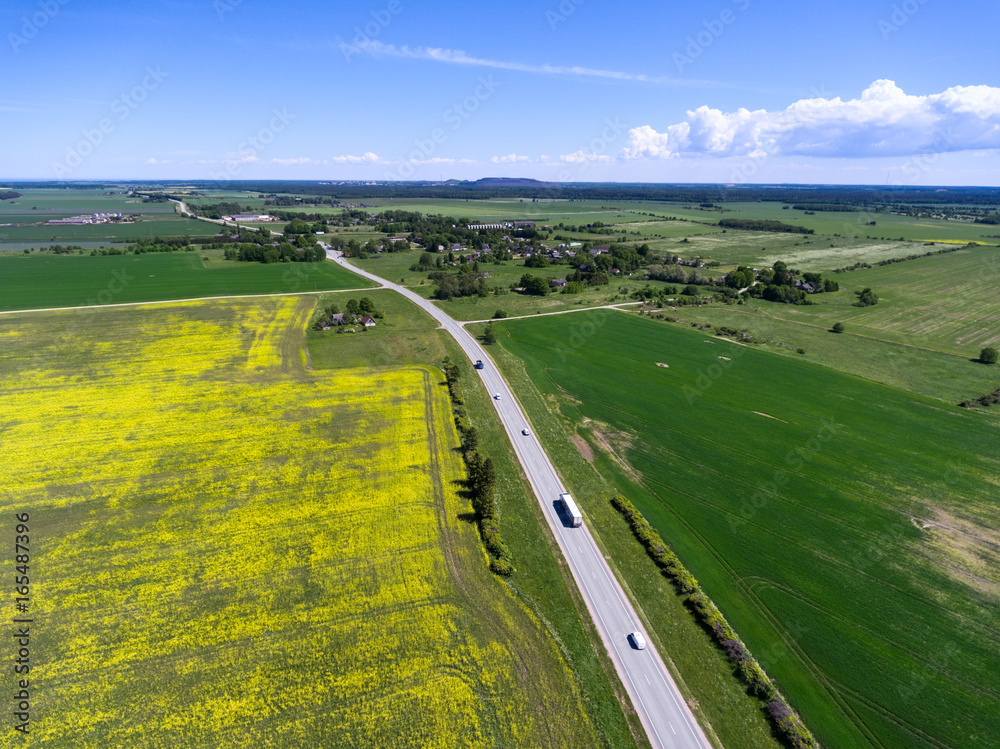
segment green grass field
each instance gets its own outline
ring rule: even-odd
[[[684,326],[696,325],[721,326],[748,331],[765,348],[774,354],[817,363],[853,375],[954,404],[991,391],[1000,385],[1000,371],[971,361],[966,357],[929,350],[921,346],[874,339],[869,336],[856,334],[852,325],[844,334],[834,334],[824,326],[773,316],[774,306],[763,303],[744,305],[710,305],[697,308],[681,308],[649,311],[651,315],[672,317]]]
[[[6,514],[29,512],[32,642],[33,744],[48,746],[471,747],[593,747],[601,743],[567,659],[547,626],[517,601],[487,568],[475,527],[462,519],[471,508],[458,491],[463,470],[449,402],[437,369],[420,366],[310,371],[304,367],[305,325],[314,300],[290,297],[77,312],[25,313],[0,332],[0,422],[6,455],[0,470]],[[10,728],[0,738],[2,747],[24,744]],[[2,687],[14,695],[14,674],[8,669]]]
[[[1000,234],[996,226],[940,219],[919,218],[879,213],[857,212],[817,212],[813,215],[806,215],[803,211],[791,209],[784,210],[781,203],[756,202],[752,203],[726,203],[722,206],[725,212],[718,217],[773,219],[787,223],[813,229],[817,235],[841,235],[845,237],[875,237],[895,240],[901,238],[914,242],[965,242],[974,241],[996,245],[998,240],[990,235]],[[874,226],[867,225],[872,221],[876,221]]]
[[[794,306],[755,301],[748,307],[773,317],[830,328],[836,322],[842,322],[850,332],[929,348],[969,358],[977,357],[983,346],[1000,344],[1000,298],[995,291],[1000,277],[1000,248],[979,247],[830,276],[840,283],[841,291],[833,294],[818,294],[811,297],[818,304],[810,306]],[[879,304],[861,309],[852,305],[857,299],[854,292],[870,286],[879,296]]]
[[[615,311],[501,323],[500,345],[523,365],[542,398],[522,397],[534,419],[556,409],[599,457],[594,464],[638,505],[700,581],[826,747],[958,747],[998,745],[1000,684],[995,664],[1000,654],[1000,562],[998,528],[996,420],[817,366]],[[585,513],[599,515],[608,498],[580,492]]]
[[[369,282],[329,262],[277,264],[243,263],[221,260],[219,250],[190,252],[111,256],[29,254],[0,254],[0,310],[31,309],[154,301],[230,295],[287,293],[369,287]]]

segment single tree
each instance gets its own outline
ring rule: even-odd
[[[833,325],[832,330],[835,333],[844,333],[845,327],[842,322],[838,322]]]
[[[482,337],[485,344],[489,345],[496,344],[497,338],[492,322],[487,324]]]
[[[994,347],[983,347],[980,353],[979,361],[985,364],[995,364],[998,360],[998,350]]]

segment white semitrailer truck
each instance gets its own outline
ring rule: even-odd
[[[562,493],[559,498],[565,512],[570,519],[573,527],[578,527],[582,525],[583,521],[583,516],[572,497],[569,493]]]

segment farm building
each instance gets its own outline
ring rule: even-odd
[[[221,217],[224,221],[241,222],[271,222],[276,220],[275,218],[269,215],[251,214],[241,214],[237,215],[230,215]]]
[[[52,225],[84,225],[101,224],[122,218],[121,212],[113,213],[97,213],[86,215],[82,215],[59,219],[52,219],[46,222]]]

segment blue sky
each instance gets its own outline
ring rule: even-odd
[[[293,5],[247,0],[88,2],[81,0],[7,0],[0,9],[0,53],[5,73],[0,87],[1,179],[424,179],[523,176],[562,181],[771,182],[999,185],[1000,176],[1000,15],[993,0],[842,0],[834,4],[752,0],[631,3],[629,11],[607,0],[512,0],[484,3],[377,0],[347,4],[301,0]]]

